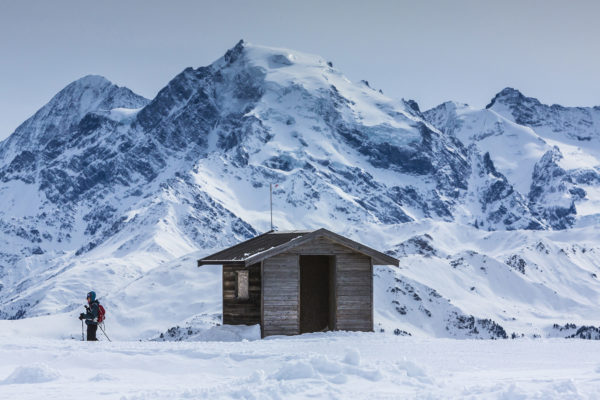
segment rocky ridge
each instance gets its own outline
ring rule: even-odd
[[[509,88],[499,93],[484,111],[448,102],[423,113],[415,102],[390,99],[364,82],[353,84],[326,59],[289,50],[254,46],[241,41],[210,66],[182,70],[151,101],[93,75],[70,84],[0,145],[0,244],[0,318],[18,318],[72,310],[88,273],[97,275],[105,293],[114,293],[124,282],[139,278],[159,264],[193,251],[209,252],[268,230],[268,185],[274,184],[275,221],[278,229],[328,228],[384,250],[396,251],[404,224],[426,221],[472,227],[484,232],[565,230],[594,223],[600,209],[600,199],[596,195],[600,179],[595,145],[597,108],[577,109],[544,105]],[[500,332],[486,315],[473,315],[464,307],[456,310],[455,325],[490,327],[491,331]]]

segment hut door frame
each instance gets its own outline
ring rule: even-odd
[[[303,333],[314,332],[311,327],[308,331],[306,326],[307,322],[303,325],[303,306],[302,302],[303,284],[303,268],[302,257],[322,257],[327,259],[327,272],[323,275],[327,277],[327,305],[326,309],[327,315],[327,323],[326,330],[336,330],[336,313],[337,309],[336,294],[336,275],[337,258],[335,255],[327,254],[302,254],[298,256],[299,277],[298,310],[298,319],[299,333]],[[320,290],[324,290],[322,286]],[[311,268],[309,265],[307,268]]]

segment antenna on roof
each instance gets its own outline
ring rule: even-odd
[[[271,225],[271,232],[273,229],[273,215],[272,198],[272,183],[270,183],[270,207]]]
[[[270,184],[270,209],[271,227],[271,231],[275,230],[274,229],[273,224],[273,199],[272,195],[273,191],[273,186],[271,182]],[[278,184],[276,184],[275,187],[278,187]]]

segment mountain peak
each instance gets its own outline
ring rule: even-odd
[[[102,97],[129,97],[142,99],[148,102],[144,98],[134,93],[129,89],[125,87],[120,87],[115,84],[103,76],[99,75],[87,75],[72,82],[66,86],[51,99],[47,106],[56,103],[72,102],[77,104],[86,103],[87,97],[91,96],[95,98]]]
[[[283,67],[298,66],[306,71],[310,69],[316,68],[322,71],[332,71],[332,62],[328,62],[320,56],[314,54],[306,53],[290,49],[259,45],[250,43],[241,39],[238,43],[212,64],[213,69],[219,69],[228,68],[232,66],[238,66],[243,67],[248,66],[261,68],[265,71],[276,71],[281,72]],[[363,86],[366,81],[362,82]]]
[[[42,108],[42,110],[56,114],[69,114],[73,117],[71,123],[77,123],[86,113],[101,110],[109,110],[116,107],[131,108],[136,108],[141,107],[147,104],[148,100],[136,94],[126,87],[120,87],[101,75],[87,75],[76,80],[69,84],[53,97],[47,105]]]
[[[514,96],[523,96],[521,92],[517,89],[511,87],[507,87],[503,89],[496,95],[501,96],[509,97]]]
[[[433,108],[434,109],[442,109],[449,110],[453,111],[460,110],[467,108],[469,108],[469,104],[463,103],[456,101],[447,101]]]
[[[227,51],[224,56],[224,60],[229,64],[231,64],[235,62],[243,52],[244,48],[247,44],[243,39],[240,39],[236,45],[232,48]]]
[[[421,112],[420,108],[418,104],[415,100],[411,99],[409,99],[404,101],[407,106],[416,113],[420,114]]]
[[[58,103],[71,102],[78,103],[82,96],[84,96],[87,91],[94,96],[104,91],[118,89],[118,87],[106,78],[99,75],[87,75],[70,83],[57,93],[46,106]]]
[[[72,82],[65,87],[31,117],[18,127],[12,135],[8,138],[3,150],[7,152],[9,147],[16,151],[36,149],[50,141],[54,138],[65,134],[87,114],[91,112],[106,111],[116,108],[139,108],[144,106],[150,101],[136,94],[126,87],[119,87],[101,75],[87,75]]]
[[[76,80],[69,85],[68,86],[76,84],[76,85],[87,86],[101,86],[112,85],[113,83],[109,80],[103,76],[99,75],[90,74]]]
[[[447,101],[423,112],[423,114],[428,121],[428,122],[433,123],[433,120],[437,120],[438,124],[441,117],[445,120],[450,117],[456,115],[459,111],[470,108],[468,104],[454,101]]]
[[[527,97],[518,90],[510,87],[506,87],[495,95],[491,101],[486,107],[486,109],[490,109],[496,104],[502,104],[513,105],[522,103],[528,101],[535,103],[539,103],[538,99]]]

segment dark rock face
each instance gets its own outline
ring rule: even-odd
[[[334,117],[333,128],[346,142],[368,158],[375,168],[390,168],[402,173],[419,176],[433,176],[437,183],[437,188],[445,194],[456,198],[459,190],[467,188],[468,165],[464,157],[464,151],[458,143],[451,143],[422,123],[415,124],[414,129],[419,132],[419,136],[411,138],[407,144],[396,144],[392,142],[378,142],[372,139],[377,136],[377,130],[387,130],[391,134],[403,135],[403,131],[393,131],[385,127],[372,128],[349,126],[338,117]],[[461,152],[449,152],[449,148],[456,149]]]
[[[518,124],[535,128],[545,128],[579,142],[596,141],[600,139],[600,127],[598,118],[600,114],[600,107],[565,107],[558,105],[545,105],[535,98],[527,97],[517,90],[510,88],[506,88],[495,96],[485,108],[494,110],[506,107],[514,121]]]
[[[576,333],[570,336],[567,336],[567,338],[577,338],[589,340],[600,340],[600,329],[599,327],[589,326],[581,326],[577,331]]]
[[[383,125],[369,127],[346,120],[343,116],[352,105],[350,101],[342,97],[337,89],[332,85],[328,94],[331,101],[322,103],[323,117],[332,132],[344,142],[366,158],[375,168],[388,169],[407,175],[422,177],[434,183],[436,189],[425,194],[409,187],[393,188],[393,196],[400,205],[417,204],[425,215],[451,220],[451,209],[462,192],[466,191],[469,167],[465,154],[465,149],[459,141],[441,135],[422,122],[409,121],[412,129],[407,131]],[[380,141],[381,136],[388,136],[395,139],[388,141]]]
[[[512,255],[506,262],[507,265],[516,270],[522,274],[526,274],[526,269],[527,263],[524,259],[517,255]]]
[[[422,115],[421,112],[421,111],[417,102],[411,99],[410,99],[406,101],[407,106],[413,111],[415,115]]]
[[[26,183],[32,183],[35,181],[34,177],[34,173],[36,169],[37,161],[37,156],[32,152],[26,150],[16,155],[16,156],[7,167],[0,171],[0,178],[3,182],[7,182],[11,180],[21,180]]]
[[[507,87],[500,92],[496,94],[494,98],[491,101],[485,108],[488,109],[492,108],[497,102],[502,102],[510,104],[517,104],[522,103],[529,100],[532,104],[536,105],[541,104],[537,99],[530,98],[526,98],[522,93],[517,90],[513,88]]]
[[[552,228],[557,229],[564,229],[570,227],[574,223],[576,212],[574,199],[585,195],[585,191],[573,187],[573,179],[558,163],[563,157],[559,149],[556,147],[545,154],[536,165],[534,169],[532,185],[529,195],[529,199],[535,214],[547,221]]]
[[[404,257],[408,255],[416,254],[426,256],[424,257],[438,256],[438,252],[435,248],[433,242],[433,238],[428,234],[424,234],[413,237],[399,244],[393,249],[388,253],[395,257]]]
[[[476,219],[475,224],[478,228],[494,230],[503,227],[508,230],[519,229],[543,229],[544,226],[537,217],[532,214],[526,200],[520,193],[516,192],[505,176],[497,171],[488,152],[482,157],[471,147],[472,173],[477,177],[475,190],[479,193],[479,202],[481,209],[481,216]]]
[[[503,175],[497,172],[491,159],[489,153],[485,153],[483,159],[483,173],[496,179],[492,184],[485,189],[481,198],[482,207],[485,209],[490,204],[496,201],[505,199],[513,194],[514,190]]]
[[[457,313],[454,313],[454,321],[450,321],[450,325],[460,330],[465,330],[469,335],[477,337],[478,335],[482,335],[485,339],[508,339],[505,329],[491,319],[480,319],[470,315],[461,315]]]
[[[206,151],[207,137],[217,124],[228,134],[221,136],[220,146],[226,150],[233,148],[247,135],[252,125],[258,121],[254,118],[245,116],[262,96],[264,73],[260,68],[249,66],[237,68],[228,71],[211,66],[194,69],[188,68],[172,80],[165,88],[160,91],[155,99],[138,114],[136,122],[148,133],[157,138],[159,142],[172,151],[183,151],[195,145],[197,154]],[[225,59],[231,64],[238,60],[243,63],[238,54],[243,48],[237,46],[226,54]],[[225,103],[236,103],[240,107],[232,109]],[[223,113],[222,109],[229,109],[230,112]]]

